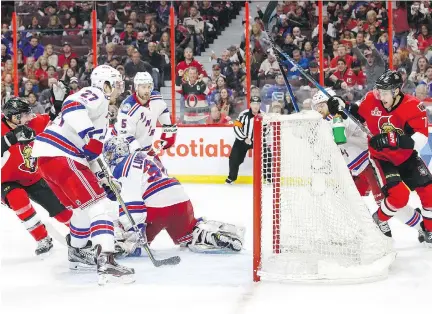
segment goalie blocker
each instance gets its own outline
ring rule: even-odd
[[[130,154],[127,141],[113,136],[104,146],[104,157],[106,162],[110,166],[114,176],[122,185],[121,195],[127,208],[137,225],[146,236],[149,243],[163,230],[167,231],[174,243],[189,248],[194,252],[217,253],[230,253],[240,251],[243,243],[244,229],[223,222],[207,221],[201,218],[195,218],[192,203],[179,182],[174,178],[169,176],[158,157],[149,156],[145,151],[140,151]],[[135,256],[145,255],[144,251],[140,246],[137,234],[133,231],[132,226],[121,208],[119,208],[119,223],[116,232],[117,243],[116,250],[118,255],[126,256],[130,255]]]

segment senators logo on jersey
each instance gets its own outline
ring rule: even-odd
[[[381,133],[388,133],[396,131],[399,135],[403,135],[404,133],[404,131],[402,129],[398,128],[397,129],[391,121],[392,116],[383,116],[379,118],[378,122],[378,126],[381,131]]]
[[[22,146],[20,150],[21,154],[23,158],[23,163],[17,168],[22,171],[30,173],[35,173],[37,169],[37,165],[36,158],[35,158],[31,156],[32,152],[32,147],[29,145],[20,145]]]

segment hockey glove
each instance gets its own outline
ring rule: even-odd
[[[23,144],[27,144],[33,141],[35,137],[35,131],[31,128],[25,125],[19,125],[14,129],[9,132],[5,135],[6,145],[7,143],[10,147],[11,146],[18,143]]]
[[[384,148],[388,148],[394,150],[398,149],[399,148],[400,136],[397,132],[391,131],[393,132],[383,133],[374,136],[370,139],[369,144],[372,148],[378,151],[382,151]]]
[[[174,145],[176,139],[177,127],[176,125],[163,125],[162,129],[161,140],[163,144],[163,148],[164,150]]]
[[[106,197],[112,201],[117,201],[117,197],[116,197],[115,193],[111,187],[112,184],[119,194],[121,191],[122,186],[120,182],[114,178],[112,176],[110,179],[106,178],[104,173],[102,172],[104,171],[100,171],[95,173],[95,174],[98,179],[98,180],[108,196]],[[111,182],[111,186],[110,184],[108,180],[112,181]]]
[[[333,115],[339,114],[341,115],[343,119],[347,119],[347,115],[345,114],[343,110],[345,109],[346,105],[345,101],[340,97],[338,96],[332,96],[327,102],[328,109],[331,115],[335,116]]]
[[[102,153],[103,147],[103,143],[95,139],[90,139],[88,143],[87,144],[83,146],[84,155],[85,155],[88,161],[91,161],[95,159]]]

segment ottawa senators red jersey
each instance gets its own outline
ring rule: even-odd
[[[1,182],[17,182],[24,186],[28,186],[40,180],[41,177],[37,170],[37,165],[36,158],[31,157],[33,143],[27,144],[16,144],[11,146],[4,154],[1,161]],[[38,134],[42,132],[50,121],[49,115],[44,114],[42,115],[36,115],[36,117],[29,122],[28,126],[35,130],[36,134]],[[2,114],[1,123],[1,137],[12,130],[11,129],[6,122],[6,120]]]
[[[342,80],[350,87],[352,87],[356,85],[357,81],[357,77],[353,70],[348,68],[347,67],[346,71],[342,72],[337,71],[333,73],[337,78],[338,80]]]
[[[423,134],[427,137],[428,133],[426,109],[420,100],[410,95],[404,95],[400,103],[389,112],[383,106],[380,100],[376,99],[373,92],[368,92],[361,102],[359,109],[359,113],[366,121],[367,126],[373,135],[395,131],[401,135],[412,135],[417,132]],[[380,152],[374,150],[373,148],[369,147],[370,155],[375,158],[388,161],[396,165],[400,165],[412,155],[413,149],[399,149],[395,150],[385,149]]]

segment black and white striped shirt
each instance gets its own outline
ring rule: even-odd
[[[253,136],[254,120],[255,115],[253,114],[251,109],[246,109],[240,113],[237,119],[235,120],[234,125],[234,131],[237,139],[241,141],[245,141],[248,137],[251,141],[253,140]]]

